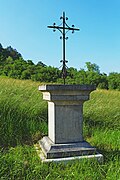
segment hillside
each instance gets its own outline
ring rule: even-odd
[[[43,135],[47,134],[47,102],[42,100],[42,94],[38,91],[38,87],[41,83],[28,80],[18,80],[12,79],[5,77],[0,77],[0,165],[1,169],[0,174],[0,179],[27,179],[31,180],[36,179],[36,180],[51,179],[79,179],[83,180],[90,179],[103,179],[118,180],[120,176],[119,160],[120,140],[120,124],[119,126],[120,118],[120,91],[104,90],[97,90],[91,93],[91,99],[84,104],[84,135],[85,139],[98,148],[100,152],[104,155],[104,163],[100,165],[95,161],[82,161],[84,162],[76,161],[74,163],[62,164],[42,164],[40,160],[35,151],[34,145]]]
[[[24,59],[20,53],[15,49],[14,49],[10,46],[6,47],[8,48],[3,48],[1,44],[0,45],[0,74],[1,76],[5,76],[16,79],[30,79],[34,81],[38,81],[48,83],[63,83],[63,78],[62,67],[61,65],[61,70],[58,68],[50,66],[45,65],[42,61],[38,61],[36,65],[32,60],[24,60]],[[97,64],[89,62],[86,62],[85,65],[86,68],[84,70],[81,66],[79,70],[73,67],[66,68],[65,79],[66,84],[94,84],[100,89],[115,89],[120,90],[120,73],[118,72],[112,72],[107,75],[106,73],[102,73],[100,72],[100,68]]]

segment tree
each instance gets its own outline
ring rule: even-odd
[[[100,74],[100,80],[98,85],[97,88],[102,89],[108,89],[108,83],[107,74],[103,73],[104,74]]]
[[[3,48],[1,42],[0,45],[0,52],[2,52]]]
[[[21,75],[21,71],[19,70],[14,70],[12,69],[8,74],[8,76],[16,79],[20,79]]]
[[[33,60],[27,60],[27,64],[29,65],[33,65],[35,64],[31,61]]]
[[[22,72],[21,79],[31,79],[31,72],[30,74],[29,70],[25,70]]]
[[[1,44],[0,45],[0,64],[5,65],[6,64],[6,60],[9,56],[10,57],[14,60],[19,59],[21,57],[22,57],[20,53],[18,53],[16,49],[14,49],[10,46],[6,47],[8,48],[3,48]]]
[[[87,75],[84,69],[81,69],[77,72],[76,77],[76,84],[87,84]]]
[[[98,72],[96,73],[100,74],[99,66],[97,64],[93,63],[93,65],[91,62],[87,62],[85,63],[88,71],[93,72]]]
[[[100,76],[97,72],[91,71],[87,71],[86,74],[87,78],[87,82],[86,80],[87,84],[93,84],[97,86],[98,86],[98,85],[100,81]]]
[[[20,53],[18,53],[16,49],[14,49],[10,46],[9,45],[6,49],[6,57],[10,56],[15,60],[16,59],[20,59],[18,58],[22,57]]]
[[[120,73],[113,72],[109,74],[108,79],[108,85],[109,89],[116,89],[120,90]]]
[[[46,66],[42,61],[41,61],[40,60],[37,64],[37,66],[47,67]]]
[[[13,58],[9,56],[8,57],[6,60],[6,64],[13,64],[14,62]]]

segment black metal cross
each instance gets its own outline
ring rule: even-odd
[[[48,28],[53,28],[54,33],[55,32],[57,28],[61,33],[63,35],[59,38],[63,40],[63,60],[59,61],[63,63],[62,68],[62,77],[64,80],[64,85],[65,83],[65,79],[67,76],[67,69],[66,71],[67,68],[66,63],[68,62],[65,57],[65,40],[69,39],[68,38],[67,36],[66,38],[66,34],[69,30],[73,30],[72,31],[73,34],[76,29],[77,31],[80,29],[74,28],[74,25],[71,26],[73,27],[69,27],[66,22],[66,20],[67,20],[69,19],[65,16],[65,12],[63,12],[63,16],[59,18],[63,20],[63,22],[58,26],[57,27],[55,23],[54,22],[53,26],[48,26]]]

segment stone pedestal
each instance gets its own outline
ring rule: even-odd
[[[75,157],[82,158],[87,156],[88,157],[97,157],[101,159],[102,155],[97,153],[96,148],[92,147],[88,142],[84,141],[83,134],[83,103],[88,100],[89,100],[89,95],[91,91],[95,90],[95,86],[91,85],[41,85],[43,86],[39,86],[39,90],[43,93],[43,99],[48,101],[48,137],[44,137],[41,141],[40,139],[39,143],[43,153],[42,157],[43,161],[52,161],[65,160],[66,157],[68,160]]]

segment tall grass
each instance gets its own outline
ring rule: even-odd
[[[111,180],[119,180],[119,172],[120,174],[119,167],[119,162],[118,157],[115,157],[111,160],[101,165],[96,161],[83,160],[83,161],[76,160],[75,162],[70,162],[66,164],[62,163],[58,164],[53,163],[43,164],[40,160],[36,153],[35,149],[31,146],[27,146],[23,145],[25,146],[18,146],[15,148],[11,148],[6,152],[8,153],[2,152],[0,154],[0,163],[1,167],[0,176],[1,180],[3,179],[8,180],[6,179],[13,180],[55,180],[53,179],[62,180],[60,179],[67,180],[89,180],[87,179],[94,180],[98,180],[98,179],[102,180],[106,179]]]
[[[91,100],[86,103],[85,101],[84,112],[85,119],[89,124],[97,126],[101,128],[107,127],[110,128],[116,128],[116,129],[120,128],[118,125],[120,120],[120,91],[102,90],[97,90],[91,93]]]
[[[42,96],[40,92],[38,91],[38,87],[39,83],[37,83],[30,81],[26,81],[16,80],[4,78],[0,78],[0,146],[5,147],[10,146],[14,146],[20,143],[24,143],[26,141],[30,141],[35,138],[39,135],[40,136],[47,133],[47,103],[44,101],[42,101]]]
[[[120,180],[119,150],[120,152],[120,127],[119,123],[120,119],[120,91],[113,91],[97,90],[91,93],[91,97],[90,101],[84,103],[84,135],[85,139],[91,143],[92,145],[97,147],[100,152],[104,155],[104,164],[99,164],[98,162],[85,160],[81,161],[77,160],[74,162],[70,162],[66,164],[61,163],[59,164],[50,163],[46,164],[41,163],[33,145],[35,143],[44,135],[47,134],[47,102],[43,101],[41,93],[37,90],[40,83],[25,80],[25,81],[9,79],[9,78],[0,77],[0,180],[23,180],[42,180],[46,179],[51,180],[57,179],[74,180],[102,180],[106,179],[111,180]]]
[[[120,91],[117,91],[97,90],[91,93],[91,95],[90,100],[84,104],[84,120],[85,136],[89,136],[86,138],[90,139],[92,135],[92,139],[89,140],[94,142],[101,140],[101,142],[108,143],[109,141],[110,146],[117,147],[119,146],[120,148],[120,140],[119,142],[120,136],[120,124],[119,126],[120,120]]]

